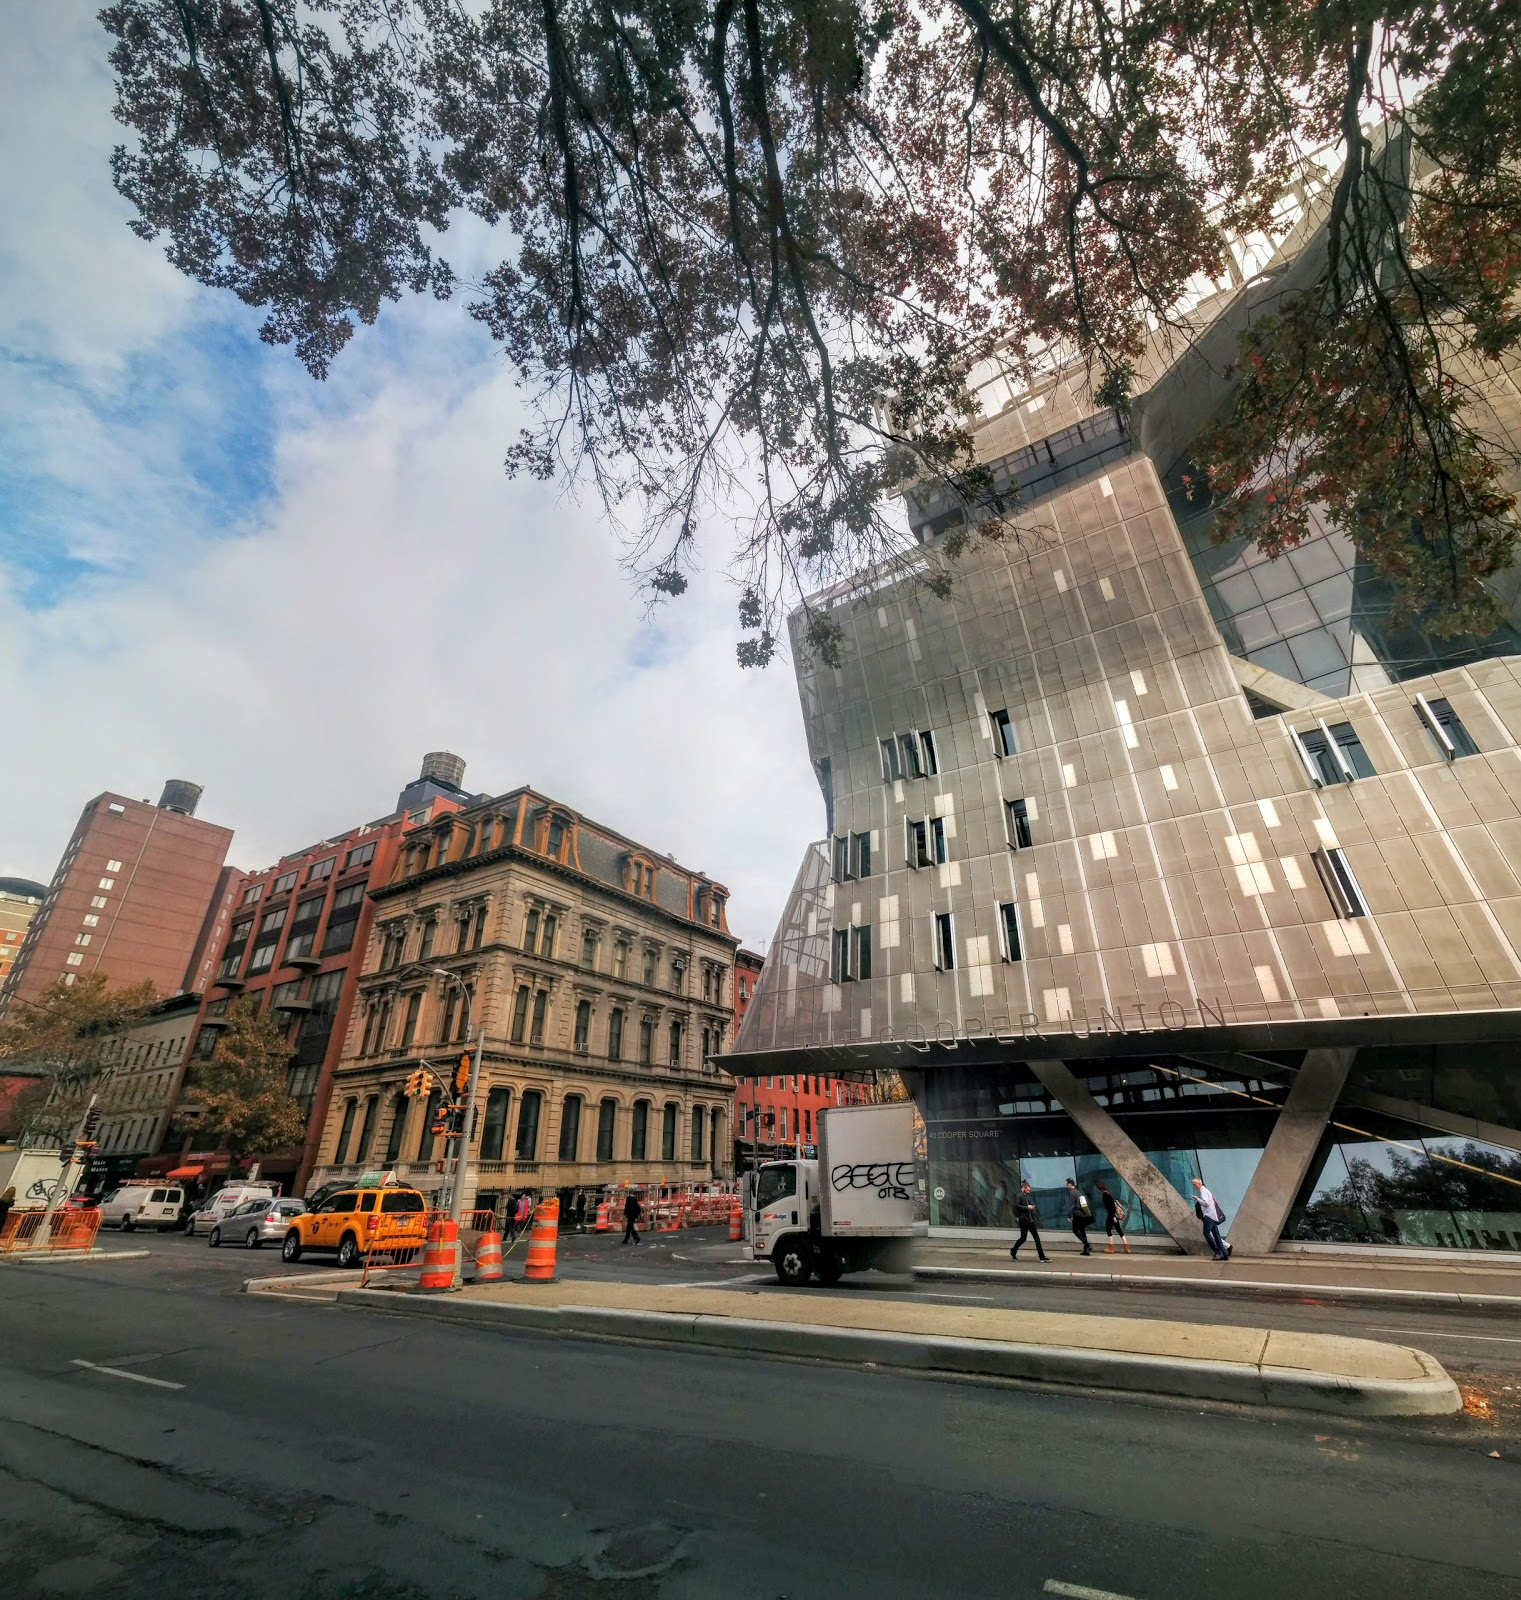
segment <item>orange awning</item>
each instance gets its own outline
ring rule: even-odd
[[[180,1180],[202,1177],[205,1168],[200,1165],[176,1167],[167,1173],[167,1178],[171,1180]]]

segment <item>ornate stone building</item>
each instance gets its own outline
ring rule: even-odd
[[[377,907],[344,1054],[338,1068],[314,1183],[386,1166],[426,1190],[440,1187],[443,1140],[433,1138],[431,1107],[400,1092],[420,1063],[448,1072],[482,1025],[486,1038],[465,1194],[483,1204],[512,1189],[596,1188],[626,1182],[678,1183],[726,1176],[732,1165],[732,1080],[712,1060],[732,1042],[736,939],[727,930],[724,887],[526,787],[441,820],[409,838],[390,882],[370,891]]]

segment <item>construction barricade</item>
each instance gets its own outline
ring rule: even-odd
[[[416,1287],[421,1274],[427,1243],[439,1221],[447,1218],[448,1213],[438,1209],[417,1213],[399,1213],[394,1221],[390,1215],[375,1215],[370,1218],[360,1287]]]
[[[535,1210],[525,1266],[525,1281],[537,1283],[551,1283],[555,1281],[560,1206],[558,1199],[552,1197],[540,1202]]]
[[[47,1254],[90,1250],[94,1246],[102,1218],[99,1207],[57,1209],[50,1216],[44,1208],[10,1211],[0,1227],[0,1255]]]

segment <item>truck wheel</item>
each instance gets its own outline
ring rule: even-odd
[[[341,1239],[336,1258],[337,1264],[342,1269],[353,1269],[362,1265],[362,1254],[356,1237],[351,1233],[345,1233]]]
[[[826,1249],[821,1252],[815,1268],[818,1281],[825,1286],[831,1286],[839,1282],[846,1270],[844,1260],[835,1250]]]
[[[130,1232],[134,1230],[135,1224],[134,1220],[129,1214],[123,1217],[121,1224],[121,1231],[126,1232]]]
[[[799,1237],[785,1240],[776,1250],[773,1256],[773,1264],[779,1282],[785,1286],[797,1287],[806,1285],[813,1271],[813,1252],[808,1239]]]
[[[302,1254],[302,1246],[299,1231],[292,1228],[286,1235],[282,1245],[282,1259],[288,1263],[294,1263],[300,1261]]]

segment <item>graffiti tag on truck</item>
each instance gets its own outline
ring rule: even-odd
[[[833,1189],[838,1192],[850,1189],[876,1189],[878,1198],[910,1199],[915,1179],[915,1168],[913,1162],[878,1162],[874,1163],[840,1164],[831,1168],[830,1179]]]

